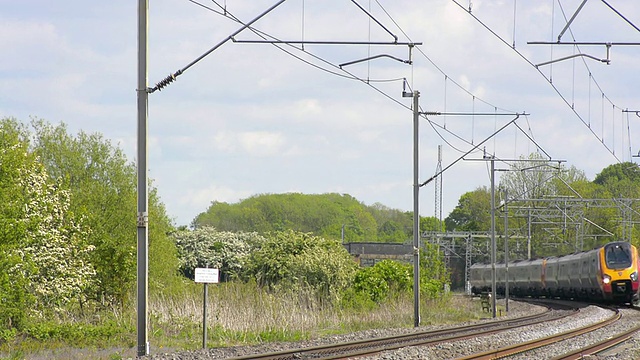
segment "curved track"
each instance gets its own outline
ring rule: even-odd
[[[317,359],[342,359],[342,358],[363,356],[410,346],[428,346],[493,334],[507,330],[564,318],[577,313],[576,307],[565,304],[545,304],[548,308],[547,312],[525,317],[452,328],[443,330],[418,332],[410,334],[344,343],[300,349],[296,349],[272,353],[256,354],[233,358],[234,360],[257,359],[276,359],[280,360],[312,358]]]

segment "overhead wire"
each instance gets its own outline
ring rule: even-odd
[[[378,79],[374,80],[361,78],[342,68],[302,48],[282,42],[282,44],[301,52],[326,65],[337,69],[335,71],[325,68],[303,58],[286,49],[279,44],[273,43],[272,45],[294,58],[310,66],[333,75],[347,79],[359,81],[367,85],[380,94],[395,103],[410,111],[411,107],[401,102],[372,84],[373,83],[391,82],[403,80],[402,78],[390,79]],[[465,151],[456,147],[450,142],[446,138],[440,131],[443,131],[463,142],[473,146],[473,140],[469,141],[448,129],[433,121],[425,115],[421,115],[430,125],[439,138],[456,151],[464,154]],[[502,111],[515,113],[515,112],[493,105],[472,93],[460,84],[453,80],[423,51],[418,47],[418,52],[442,74],[450,81],[459,88],[474,99],[474,109],[476,99],[485,104],[493,107]],[[224,12],[218,11],[195,0],[186,0],[214,13],[232,20],[240,24],[244,24],[243,22],[215,0],[211,0],[215,5],[224,10]],[[248,29],[264,40],[268,39],[280,41],[278,38],[249,25]],[[375,0],[382,10],[409,41],[412,41],[406,33],[395,20],[381,4],[378,0]],[[383,28],[390,33],[387,28]],[[364,12],[371,16],[368,12]]]
[[[593,76],[590,68],[588,63],[584,57],[581,57],[583,64],[587,70],[589,74],[590,78],[594,83],[598,89],[607,100],[613,105],[622,110],[623,109],[615,105],[611,99],[607,96],[602,88]],[[565,21],[569,21],[567,17],[561,2],[557,0],[562,14]],[[571,28],[569,26],[568,30],[571,37],[574,42],[576,42],[576,38]],[[578,51],[578,53],[582,54],[582,50],[581,50],[579,45],[573,45]]]
[[[612,148],[610,149],[605,145],[604,126],[605,119],[604,114],[604,104],[605,100],[611,104],[613,108],[612,114],[616,109],[623,110],[623,109],[615,104],[605,93],[601,86],[593,76],[589,65],[584,57],[581,57],[583,65],[587,69],[589,76],[589,103],[590,105],[591,85],[592,80],[600,92],[602,97],[602,115],[601,119],[602,133],[600,140],[614,157],[620,162],[622,161],[615,155],[615,128],[612,133]],[[600,0],[635,28],[639,29],[614,8],[604,0]],[[561,0],[557,0],[565,22],[569,21],[562,5]],[[577,40],[570,27],[566,30],[568,30],[571,37],[574,42]],[[578,53],[582,54],[579,44],[575,44],[573,48],[578,50]],[[588,112],[589,116],[588,127],[590,128],[591,124],[590,117],[590,106]],[[614,126],[614,118],[612,115],[612,126]],[[572,110],[574,103],[572,98]],[[575,65],[575,59],[573,59],[574,63]]]
[[[623,19],[636,30],[639,32],[640,32],[640,28],[634,24],[611,5],[606,1],[605,0],[601,0],[602,2],[618,15]]]
[[[278,44],[275,43],[271,44],[280,50],[302,62],[317,69],[336,76],[365,83],[371,82],[378,83],[402,81],[405,78],[377,79],[369,79],[361,78],[342,68],[306,50],[287,43],[276,37],[258,29],[253,27],[248,27],[252,32],[264,40],[270,39],[271,40],[281,42]],[[285,45],[295,49],[325,64],[343,72],[342,73],[324,68],[313,63],[285,49],[280,45]],[[227,11],[224,16],[240,24],[243,24],[242,20]],[[210,0],[220,7],[216,0]],[[196,0],[187,0],[193,2]],[[399,102],[400,104],[405,105]]]
[[[336,65],[325,60],[305,50],[283,42],[281,43],[284,44],[308,55],[343,72],[341,73],[324,68],[288,51],[277,44],[271,44],[291,56],[317,69],[339,77],[359,81],[366,83],[368,81],[362,78],[358,77],[343,69],[341,69]],[[186,0],[188,1],[210,11],[227,18],[244,26],[247,26],[244,22],[232,14],[225,8],[223,13],[205,5],[195,0]],[[251,26],[246,27],[258,36],[265,40],[269,38],[272,40],[281,41],[281,40],[257,29]],[[404,78],[396,78],[394,79],[382,79],[368,80],[371,82],[387,82],[402,81]],[[221,9],[224,7],[215,0],[210,0]],[[400,105],[405,105],[399,102],[398,102]]]
[[[499,109],[502,111],[515,113],[514,111],[508,110],[494,105],[478,97],[456,81],[451,79],[446,72],[439,67],[422,49],[418,47],[417,50],[435,69],[445,76],[445,90],[446,88],[446,81],[449,80],[461,90],[474,99],[474,109],[476,99],[485,104],[494,108]],[[432,121],[425,116],[424,118],[428,121],[438,137],[454,150],[461,153],[465,152],[464,150],[460,149],[445,139],[443,135],[435,128],[436,125],[472,147],[473,145],[473,139],[469,141],[446,129],[446,122],[444,127]],[[411,38],[395,20],[378,0],[375,0],[378,5],[381,9],[400,31],[410,42]],[[471,9],[471,2],[469,6],[469,12]],[[446,121],[446,114],[445,119]]]
[[[589,130],[597,139],[601,140],[591,127],[587,123],[585,120],[569,102],[567,99],[558,88],[551,80],[552,79],[546,77],[542,71],[534,64],[521,52],[515,48],[511,47],[504,38],[503,38],[487,25],[482,20],[472,13],[468,14],[490,33],[520,56],[523,60],[539,72],[541,76],[543,76],[554,90],[571,110],[574,114]],[[614,154],[611,148],[601,141],[602,144],[609,153],[617,160],[621,162],[619,158]],[[450,0],[455,4],[464,10],[464,6],[456,0]]]
[[[483,103],[491,107],[495,107],[496,106],[486,101],[472,93],[463,86],[454,80],[448,77],[450,81],[458,87],[468,95],[474,97]],[[410,37],[387,11],[382,4],[380,4],[379,0],[375,0],[382,10],[389,18],[404,36],[410,41],[412,41]],[[418,52],[439,72],[444,76],[448,76],[446,72],[440,67],[419,47],[417,47]],[[513,111],[498,107],[501,111],[510,112],[515,112]]]

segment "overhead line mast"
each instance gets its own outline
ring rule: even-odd
[[[257,31],[250,26],[287,0],[280,0],[275,4],[247,23],[242,22],[235,18],[242,26],[237,30],[184,67],[169,75],[152,87],[148,87],[148,73],[147,69],[148,57],[148,14],[149,0],[138,0],[138,78],[136,91],[137,95],[137,231],[137,356],[144,356],[149,354],[148,327],[148,231],[149,224],[148,209],[148,166],[147,162],[148,112],[148,100],[149,94],[159,91],[173,82],[182,74],[194,65],[230,40],[237,41],[233,38],[246,29]],[[397,40],[397,36],[391,34],[395,40],[387,45],[401,45]],[[421,43],[406,43],[410,48]],[[376,20],[379,25],[389,32],[386,28]],[[351,0],[363,10],[356,2]],[[360,44],[367,44],[365,41]],[[364,11],[371,17],[369,13]]]

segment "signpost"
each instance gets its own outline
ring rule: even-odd
[[[207,349],[207,300],[208,296],[207,287],[208,283],[219,283],[219,269],[201,268],[195,268],[195,283],[204,283],[203,310],[203,349]]]

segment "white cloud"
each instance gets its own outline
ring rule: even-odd
[[[281,133],[259,132],[248,132],[239,134],[238,139],[240,144],[245,151],[254,156],[270,156],[279,153],[285,143],[285,138]]]
[[[305,53],[287,45],[282,48],[333,73],[308,65],[271,45],[227,43],[188,69],[175,82],[149,97],[149,152],[151,173],[170,212],[183,224],[207,208],[212,200],[235,201],[253,194],[295,190],[316,193],[332,191],[348,193],[363,201],[412,210],[412,124],[411,99],[401,97],[402,78],[421,93],[420,104],[424,111],[494,111],[494,107],[531,113],[517,123],[535,134],[535,141],[553,156],[594,174],[616,160],[538,72],[452,1],[424,2],[401,0],[384,3],[384,11],[373,1],[369,11],[402,41],[424,42],[420,47],[428,59],[414,48],[411,66],[384,58],[347,67],[364,83],[332,74],[349,75],[309,55],[313,54],[336,64],[380,54],[409,58],[407,46],[305,45]],[[53,6],[29,7],[30,2],[17,2],[0,14],[0,46],[8,56],[0,57],[0,116],[14,116],[26,122],[31,114],[53,122],[65,121],[72,131],[101,132],[134,160],[136,147],[137,8],[129,2],[91,3],[72,0]],[[637,154],[640,123],[633,115],[625,133],[621,113],[610,114],[611,104],[602,101],[600,87],[619,108],[633,108],[637,101],[640,72],[636,71],[639,47],[611,47],[611,66],[577,60],[542,68],[544,74],[553,74],[553,84],[605,141],[624,160],[629,160],[628,147]],[[150,86],[188,64],[241,26],[192,4],[161,0],[151,3],[149,34],[149,82]],[[288,1],[255,25],[283,39],[340,40],[392,39],[349,1],[329,7],[321,0],[305,0],[305,31],[301,29],[302,7]],[[429,119],[448,128],[438,136],[425,120],[420,122],[421,178],[429,177],[436,165],[436,146],[442,143],[444,167],[470,148],[472,136],[475,144],[511,118],[442,116]],[[553,39],[564,24],[558,8],[552,11],[550,3],[517,2],[516,35],[517,49],[534,63],[572,52],[571,48],[526,45],[527,41]],[[587,3],[572,27],[576,40],[633,41],[638,32],[599,2]],[[462,161],[445,173],[445,199],[450,211],[462,193],[488,182],[484,166]],[[510,43],[513,36],[513,1],[474,1],[473,13]],[[487,150],[505,157],[516,157],[536,148],[512,126],[485,144]],[[228,2],[228,9],[246,22],[273,4],[265,1]],[[636,24],[640,21],[638,6],[633,2],[615,5]],[[420,197],[426,214],[432,213],[433,190],[425,189]],[[593,46],[588,53],[603,54],[606,49]],[[616,119],[616,139],[612,137],[611,117]],[[238,38],[258,38],[245,31]],[[551,34],[552,12],[557,19]],[[442,134],[455,148],[442,141]]]
[[[200,213],[206,211],[212,202],[217,201],[219,202],[234,203],[253,195],[250,190],[237,190],[228,187],[212,184],[205,187],[197,188],[181,187],[185,190],[178,194],[173,201],[181,211],[188,212],[190,216],[194,217]],[[182,222],[177,225],[184,225],[185,220],[190,220],[184,217],[182,217],[178,220]]]

